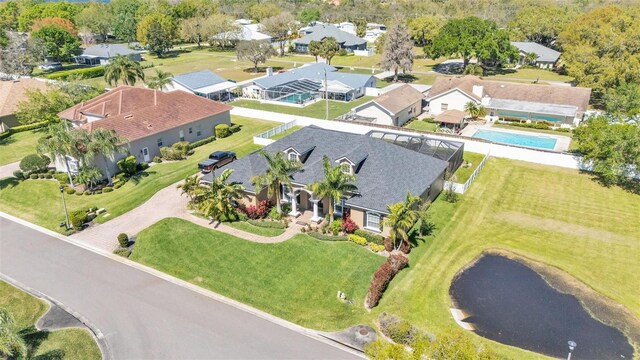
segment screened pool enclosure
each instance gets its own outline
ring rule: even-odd
[[[266,89],[261,91],[261,95],[263,100],[279,101],[296,104],[303,104],[314,100],[319,97],[318,90],[322,87],[322,83],[306,79],[300,79]]]

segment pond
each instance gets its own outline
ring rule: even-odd
[[[569,350],[567,342],[572,340],[578,344],[572,354],[572,360],[585,359],[632,359],[633,349],[622,332],[617,329],[594,320],[574,296],[561,293],[553,288],[536,272],[522,263],[498,255],[485,255],[455,278],[450,289],[450,293],[457,307],[469,316],[463,320],[472,324],[479,335],[499,342],[554,357],[566,358]]]

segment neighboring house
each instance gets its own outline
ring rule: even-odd
[[[214,135],[214,127],[218,124],[230,124],[230,107],[183,91],[164,92],[155,90],[122,85],[88,101],[81,103],[59,113],[59,117],[71,121],[75,126],[90,132],[98,128],[114,130],[118,135],[128,140],[128,149],[130,154],[136,156],[139,162],[149,162],[156,156],[160,156],[160,148],[181,141],[195,142]],[[95,165],[102,170],[107,165],[113,175],[117,170],[116,162],[128,154],[119,154],[115,159],[116,161],[105,164],[101,156],[95,158]],[[69,159],[72,173],[78,170],[75,159]],[[57,169],[65,172],[64,163],[56,162]]]
[[[8,80],[0,81],[0,133],[10,128],[19,125],[18,121],[15,115],[19,103],[27,99],[27,92],[35,90],[40,90],[44,92],[48,91],[48,84],[44,81],[33,78],[20,78],[13,80]]]
[[[198,71],[187,73],[172,77],[170,84],[163,89],[168,92],[178,90],[187,91],[199,96],[205,97],[212,100],[221,101],[225,101],[229,99],[230,95],[230,90],[237,87],[236,83],[223,78],[209,70]]]
[[[560,52],[534,42],[511,42],[511,44],[519,49],[519,54],[518,65],[529,65],[526,61],[527,54],[532,53],[536,54],[535,66],[545,69],[550,69],[554,68],[561,54]]]
[[[327,85],[326,94],[328,98],[333,100],[350,101],[365,95],[367,88],[376,88],[376,78],[370,75],[338,72],[336,68],[323,63],[314,63],[306,65],[281,73],[273,74],[254,80],[243,87],[243,96],[250,98],[279,102],[285,104],[301,105],[325,96],[325,75]]]
[[[416,117],[422,112],[423,104],[424,94],[408,84],[405,84],[385,93],[370,101],[352,109],[351,114],[358,118],[370,119],[373,123],[391,126],[401,126],[410,119]]]
[[[231,41],[231,42],[246,41],[254,40],[263,41],[271,43],[273,40],[271,36],[262,32],[261,31],[261,24],[253,24],[251,20],[243,19],[239,19],[234,22],[238,27],[238,31],[234,31],[221,33],[213,36],[215,39]]]
[[[500,119],[518,121],[545,122],[564,127],[576,126],[583,118],[588,106],[591,93],[591,88],[516,83],[484,80],[475,76],[468,75],[461,77],[438,77],[427,94],[428,109],[431,116],[435,116],[452,109],[464,111],[467,103],[471,101],[486,108],[488,119],[494,120]]]
[[[319,42],[326,38],[332,37],[336,39],[340,47],[348,52],[352,52],[355,50],[366,50],[367,41],[354,35],[354,34],[344,31],[333,25],[327,24],[319,24],[304,30],[308,34],[294,41],[296,52],[307,53],[309,44],[312,41],[317,41]]]
[[[288,159],[301,162],[303,166],[301,170],[291,175],[293,188],[282,187],[282,201],[291,205],[291,215],[297,216],[304,211],[313,211],[312,221],[320,221],[328,211],[331,198],[316,198],[309,188],[309,184],[323,180],[323,157],[327,155],[333,166],[340,166],[345,173],[353,174],[356,179],[355,183],[358,190],[335,202],[335,215],[349,216],[361,228],[388,235],[389,229],[383,226],[384,219],[388,214],[388,205],[404,201],[408,192],[429,201],[435,199],[444,187],[444,175],[449,166],[449,162],[387,141],[387,134],[373,136],[334,131],[312,126],[308,126],[265,147],[265,151],[272,153],[282,151]],[[235,169],[228,181],[241,183],[245,187],[243,203],[252,204],[269,198],[265,188],[257,188],[252,185],[251,177],[265,173],[268,166],[263,156],[256,152],[218,169],[218,174],[226,169]],[[458,147],[449,157],[462,159],[463,147],[461,143],[456,143]],[[203,176],[202,181],[211,183],[214,173]],[[393,134],[393,140],[399,135]]]
[[[80,64],[89,65],[107,65],[111,59],[119,55],[126,56],[135,61],[142,61],[141,52],[131,49],[125,44],[97,44],[99,45],[94,45],[83,50],[82,54],[76,57],[76,62]]]

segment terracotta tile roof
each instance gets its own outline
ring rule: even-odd
[[[538,103],[565,105],[572,105],[577,107],[579,115],[587,110],[591,92],[591,88],[530,84],[519,84],[519,83],[484,80],[476,76],[469,75],[461,77],[438,77],[429,91],[428,97],[432,98],[436,96],[447,92],[453,89],[458,89],[478,100],[482,98],[472,92],[474,86],[482,86],[483,96],[487,96],[493,99],[502,99],[524,101]]]
[[[453,124],[461,124],[466,116],[466,112],[454,109],[450,109],[443,112],[435,117],[434,120],[437,122]]]
[[[232,107],[182,91],[175,91],[167,93],[155,90],[125,86],[120,86],[86,102],[78,104],[57,114],[62,118],[81,123],[81,128],[91,131],[98,128],[115,130],[117,134],[131,141],[143,138],[158,133],[214,115],[229,111]],[[88,123],[86,115],[105,117]]]
[[[413,87],[407,84],[401,86],[383,94],[374,99],[373,102],[374,102],[395,114],[396,114],[424,98],[424,94]]]
[[[43,91],[48,91],[48,85],[46,82],[30,78],[20,78],[22,79],[14,80],[0,81],[0,116],[10,115],[16,112],[18,103],[26,99],[26,95],[29,90],[39,89]]]

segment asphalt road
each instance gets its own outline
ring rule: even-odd
[[[104,334],[110,357],[117,359],[357,359],[356,355],[229,305],[215,300],[147,273],[0,217],[0,273],[5,275],[58,301],[88,319]]]

